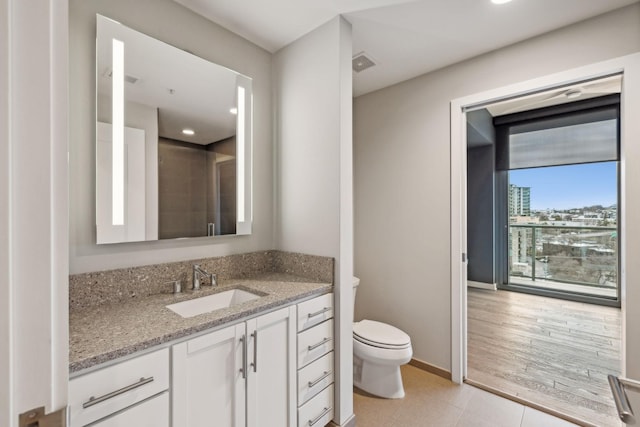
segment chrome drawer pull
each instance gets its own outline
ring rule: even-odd
[[[331,372],[329,371],[324,371],[324,372],[320,377],[315,380],[311,381],[308,382],[308,387],[311,388],[318,384],[325,379],[331,375]]]
[[[154,377],[144,378],[143,376],[139,381],[135,383],[122,388],[104,395],[97,398],[91,396],[87,402],[83,403],[83,408],[85,409],[102,402],[132,390],[154,381]]]
[[[242,354],[243,358],[242,363],[242,368],[241,366],[240,371],[242,374],[242,378],[246,380],[247,370],[247,343],[246,336],[244,335],[239,339],[242,343]]]
[[[331,307],[324,307],[324,308],[316,312],[308,314],[308,319],[310,319],[331,310]]]
[[[620,419],[626,424],[632,425],[635,424],[636,420],[633,410],[630,404],[625,390],[625,386],[635,390],[640,390],[640,382],[624,378],[617,377],[613,375],[608,375],[608,381],[611,389],[618,414]]]
[[[330,407],[325,407],[320,415],[314,419],[308,421],[308,424],[310,427],[314,425],[318,422],[326,415],[330,412],[332,408]]]
[[[331,339],[329,336],[328,338],[324,338],[323,340],[316,344],[308,346],[308,351],[311,351],[331,341]]]
[[[257,330],[250,335],[254,338],[254,346],[253,363],[250,364],[253,368],[253,372],[257,372],[257,355],[258,341],[258,337]]]

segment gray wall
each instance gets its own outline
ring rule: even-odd
[[[492,284],[495,283],[494,270],[494,145],[487,145],[469,149],[467,153],[467,240],[468,262],[468,280]]]
[[[454,99],[580,66],[640,51],[640,5],[635,5],[528,40],[357,98],[354,102],[354,144],[355,274],[362,278],[356,303],[356,319],[365,317],[388,322],[406,331],[412,338],[415,358],[448,370],[451,368],[450,187],[450,101]]]
[[[208,181],[207,177],[209,168],[208,153],[205,146],[177,141],[160,137],[158,145],[158,217],[159,223],[158,234],[161,239],[188,237],[206,236],[207,230]]]
[[[272,98],[271,54],[242,38],[203,18],[170,0],[71,0],[69,7],[69,120],[70,138],[69,143],[70,213],[70,274],[140,265],[270,249],[274,247],[273,181]],[[253,166],[253,233],[248,236],[205,238],[190,240],[130,243],[99,246],[95,244],[95,74],[95,13],[115,19],[132,28],[253,78],[254,117]]]
[[[274,69],[276,101],[277,168],[276,225],[276,247],[281,250],[335,257],[336,343],[336,410],[334,419],[341,425],[353,414],[352,387],[352,274],[353,270],[352,175],[352,81],[351,60],[352,52],[351,25],[341,17],[336,17],[277,52],[274,56]]]

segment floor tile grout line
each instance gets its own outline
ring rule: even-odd
[[[561,413],[543,405],[541,405],[526,399],[503,391],[482,383],[469,379],[465,379],[465,383],[503,398],[521,404],[524,408],[528,407],[569,422],[586,427],[599,427],[596,425],[590,424],[583,420]]]

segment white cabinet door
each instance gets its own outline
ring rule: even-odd
[[[91,425],[97,427],[129,427],[133,426],[140,427],[169,427],[169,393],[165,392],[159,395],[119,413],[112,417]]]
[[[247,335],[249,339],[248,356],[249,363],[247,387],[247,427],[270,426],[284,427],[296,425],[296,391],[295,387],[296,377],[296,306],[291,306],[247,321]]]
[[[245,372],[243,372],[243,349],[245,345],[245,324],[241,323],[190,340],[173,346],[173,362],[172,415],[173,427],[244,427],[246,423],[245,412]]]

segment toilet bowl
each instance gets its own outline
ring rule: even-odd
[[[381,322],[370,320],[362,320],[353,324],[354,374],[354,385],[359,388],[373,395],[386,398],[401,398],[405,395],[399,366],[410,362],[412,355],[412,350],[410,338],[406,333],[395,327]],[[353,290],[354,302],[360,279],[353,277]]]

